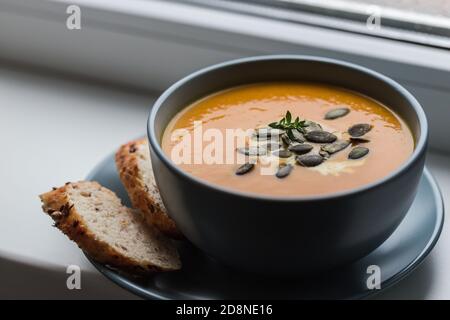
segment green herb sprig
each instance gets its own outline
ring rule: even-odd
[[[287,111],[285,116],[279,121],[277,122],[273,122],[269,124],[269,127],[276,129],[286,130],[288,134],[292,132],[291,131],[296,129],[302,133],[306,133],[304,128],[308,126],[305,120],[299,120],[301,119],[297,116],[293,122],[292,119],[293,121],[290,111]]]

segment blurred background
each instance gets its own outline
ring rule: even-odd
[[[96,164],[126,141],[145,134],[146,117],[155,98],[173,82],[199,68],[222,61],[245,56],[272,54],[297,54],[325,56],[349,61],[366,66],[394,78],[410,90],[423,105],[430,123],[430,147],[428,166],[436,177],[445,196],[445,202],[450,208],[450,0],[251,0],[247,1],[203,0],[168,1],[136,0],[0,0],[0,139],[2,150],[0,161],[0,205],[2,222],[0,226],[0,298],[132,298],[129,294],[106,281],[95,271],[75,245],[50,226],[50,220],[41,213],[38,194],[65,182],[83,179]],[[450,237],[446,227],[437,247],[418,271],[382,296],[388,298],[422,298],[439,299],[450,298],[450,277],[447,272],[450,261]],[[79,265],[86,274],[86,287],[80,292],[68,291],[65,285],[66,267],[71,264]]]

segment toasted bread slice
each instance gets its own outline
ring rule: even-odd
[[[133,273],[143,274],[158,271],[170,271],[180,269],[181,265],[178,253],[172,242],[163,235],[158,230],[147,225],[136,211],[122,205],[120,200],[115,193],[95,182],[87,181],[68,183],[61,187],[40,195],[44,211],[55,221],[55,225],[89,255],[98,261],[124,270]]]
[[[138,140],[132,141],[120,147],[115,156],[116,164],[120,178],[127,191],[132,203],[133,207],[140,210],[147,223],[156,227],[166,235],[172,238],[179,239],[183,237],[178,230],[174,221],[168,216],[160,195],[156,184],[149,152],[148,140],[144,138]]]

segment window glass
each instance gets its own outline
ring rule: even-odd
[[[182,2],[188,2],[248,13],[271,18],[335,29],[410,42],[432,46],[450,48],[450,0],[245,0],[186,0]]]

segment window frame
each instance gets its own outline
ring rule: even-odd
[[[239,13],[243,13],[291,22],[360,34],[435,47],[450,49],[450,18],[440,17],[424,14],[403,11],[398,9],[363,3],[351,2],[344,0],[249,0],[245,1],[239,0],[168,0],[183,3],[188,3],[231,11]],[[367,28],[368,17],[377,17],[382,28]]]

